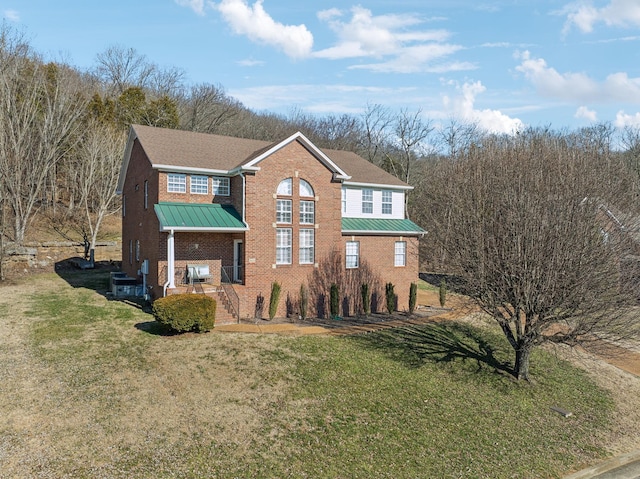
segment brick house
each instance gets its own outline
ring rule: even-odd
[[[339,274],[343,292],[348,290],[347,282],[372,281],[374,297],[382,295],[380,285],[391,281],[395,286],[399,310],[407,309],[410,283],[418,279],[418,238],[425,232],[405,217],[405,193],[410,186],[351,152],[319,149],[300,132],[276,143],[135,125],[130,130],[118,185],[118,193],[122,195],[122,270],[130,277],[138,279],[151,299],[178,292],[190,291],[217,294],[226,308],[218,307],[217,322],[231,322],[260,315],[262,303],[266,314],[272,282],[277,281],[283,286],[278,316],[294,312],[301,285],[308,284],[312,294],[310,313],[323,315],[328,291],[324,291],[323,280],[334,281],[329,274]],[[352,292],[343,299],[343,312],[350,315],[358,311],[360,298],[353,286]],[[381,300],[372,309],[383,309]]]

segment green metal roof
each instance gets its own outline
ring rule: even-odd
[[[366,218],[342,218],[342,234],[370,234],[419,235],[427,232],[408,219],[388,219]]]
[[[160,227],[161,231],[201,231],[222,232],[243,231],[248,230],[247,225],[243,222],[242,218],[232,205],[211,204],[202,204],[162,202],[154,205],[154,209],[160,223]]]

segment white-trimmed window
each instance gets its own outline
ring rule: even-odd
[[[314,191],[311,185],[306,180],[300,179],[299,187],[299,191],[300,197],[314,197]]]
[[[362,214],[373,214],[373,190],[369,189],[362,189]]]
[[[300,229],[299,234],[299,264],[314,264],[314,229],[308,228],[310,229]]]
[[[292,178],[288,178],[283,180],[279,183],[277,190],[277,194],[279,195],[290,196],[292,195]]]
[[[292,200],[280,199],[276,199],[276,223],[283,223],[292,224]]]
[[[136,240],[135,245],[135,258],[136,262],[139,262],[140,260],[140,241],[138,240]]]
[[[300,224],[314,224],[315,220],[315,205],[313,201],[301,200],[300,203]]]
[[[192,175],[190,178],[190,194],[201,194],[205,195],[208,194],[208,176],[202,176]]]
[[[394,262],[394,266],[406,266],[406,241],[395,241]]]
[[[291,264],[292,258],[292,228],[276,228],[276,264]]]
[[[148,180],[145,180],[144,183],[144,208],[145,210],[148,209]]]
[[[212,189],[213,195],[220,196],[230,196],[230,178],[226,177],[212,177]]]
[[[392,214],[392,192],[390,191],[382,191],[382,214]]]
[[[346,241],[346,268],[358,268],[359,264],[359,241]]]
[[[167,181],[168,188],[168,192],[179,193],[186,193],[186,174],[170,173],[168,175],[168,183]]]

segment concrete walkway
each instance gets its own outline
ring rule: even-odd
[[[602,463],[583,470],[566,477],[563,479],[640,479],[640,450],[628,454],[614,458]]]

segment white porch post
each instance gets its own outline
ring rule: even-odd
[[[168,288],[175,288],[174,277],[175,279],[175,260],[174,231],[172,228],[169,233],[167,244],[167,269],[169,277],[168,279],[169,281]]]

